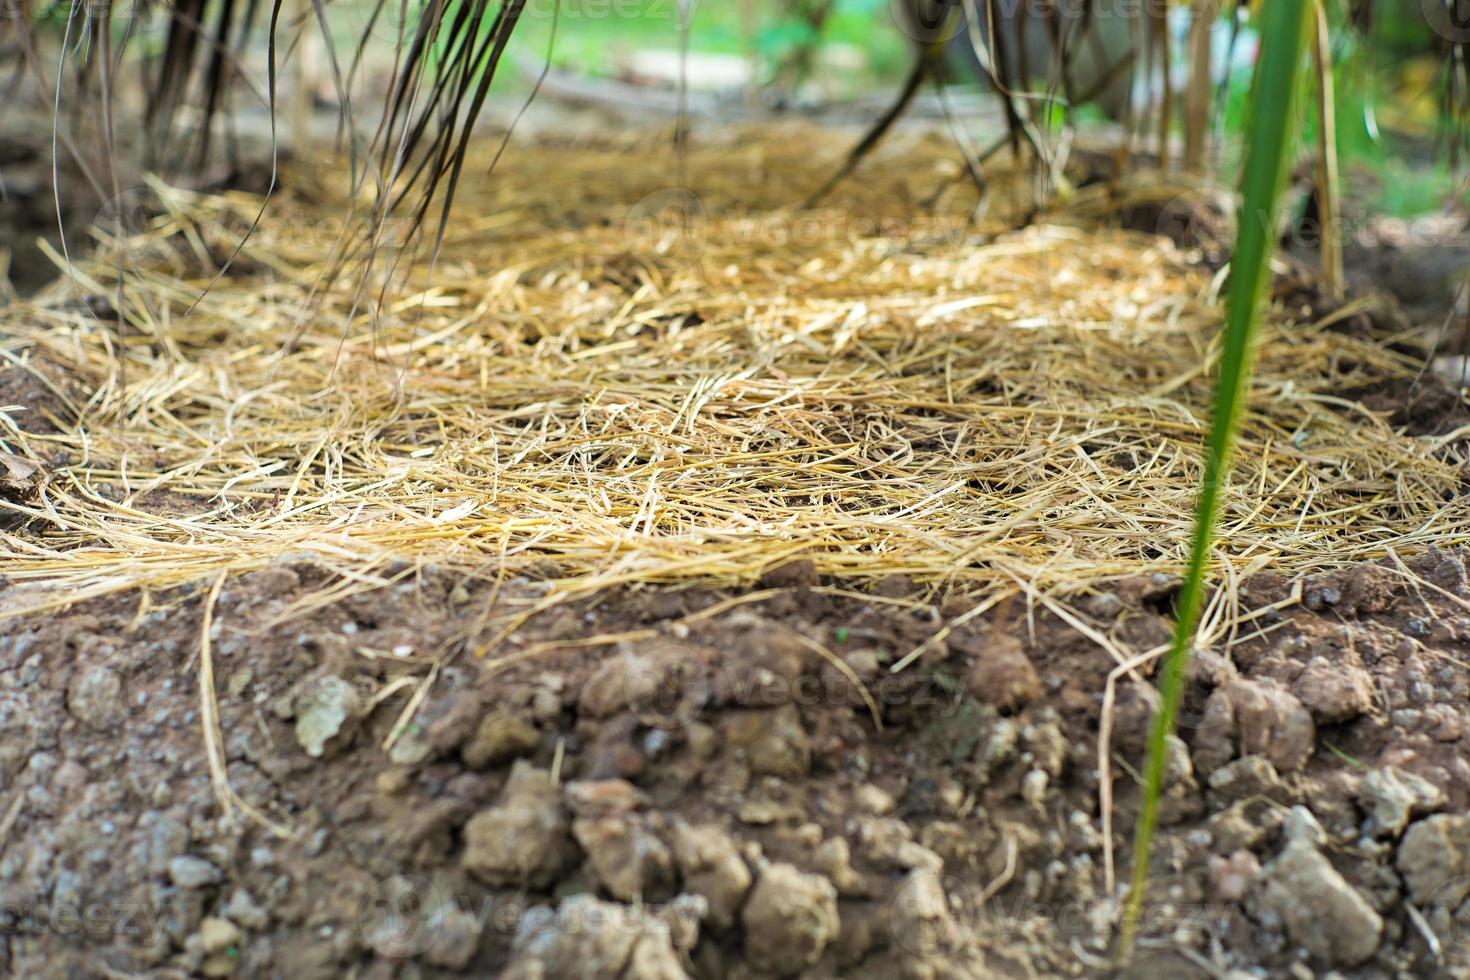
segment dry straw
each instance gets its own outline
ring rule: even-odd
[[[1020,592],[1042,604],[1108,578],[1182,567],[1199,473],[1217,311],[1208,277],[1155,236],[1050,224],[997,235],[1027,204],[1023,181],[996,180],[984,220],[944,138],[897,139],[818,212],[782,211],[818,184],[842,152],[842,140],[806,129],[718,137],[689,151],[690,190],[668,189],[676,169],[664,142],[645,137],[512,148],[492,179],[466,180],[440,257],[398,252],[391,227],[374,262],[328,278],[331,248],[358,225],[341,176],[297,171],[231,269],[187,316],[183,315],[259,208],[250,195],[196,196],[159,189],[167,212],[104,246],[33,303],[0,310],[4,358],[71,393],[49,433],[37,406],[0,407],[0,450],[46,462],[48,480],[35,500],[3,506],[32,520],[0,535],[0,559],[11,582],[37,584],[7,604],[8,615],[125,589],[203,583],[305,552],[369,586],[392,558],[554,578],[544,604],[620,583],[750,583],[773,564],[800,554],[825,574],[870,580],[901,573],[941,585]],[[1411,380],[1419,365],[1379,345],[1277,312],[1266,327],[1226,516],[1221,559],[1230,581],[1267,565],[1291,574],[1462,540],[1470,523],[1459,460],[1446,441],[1401,434],[1342,392]],[[114,298],[123,266],[127,329],[82,309]]]

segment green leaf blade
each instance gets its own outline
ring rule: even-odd
[[[1281,190],[1284,186],[1291,154],[1298,72],[1303,58],[1307,19],[1316,4],[1307,0],[1274,0],[1264,5],[1263,45],[1252,88],[1252,109],[1235,251],[1232,259],[1220,369],[1203,477],[1198,496],[1190,556],[1178,603],[1176,624],[1160,678],[1160,706],[1150,733],[1142,807],[1136,829],[1133,872],[1123,923],[1123,950],[1125,957],[1131,950],[1145,895],[1152,840],[1156,829],[1166,767],[1169,736],[1174,730],[1195,631],[1203,602],[1208,558],[1215,540],[1222,488],[1250,376],[1252,344],[1269,274]]]

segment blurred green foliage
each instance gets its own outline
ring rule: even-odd
[[[1418,13],[1379,3],[1380,18],[1370,39],[1342,27],[1331,4],[1337,144],[1348,202],[1370,212],[1409,218],[1441,209],[1459,193],[1459,183],[1441,146],[1437,75],[1439,60]],[[1222,111],[1224,139],[1220,155],[1224,171],[1233,172],[1240,162],[1240,145],[1249,114],[1250,67],[1235,67]],[[1315,146],[1318,125],[1315,111],[1303,114],[1302,147]],[[1310,72],[1302,78],[1304,105],[1316,100],[1316,81]],[[1470,197],[1461,196],[1461,203],[1470,203]]]
[[[1457,193],[1457,181],[1435,141],[1438,111],[1434,72],[1437,57],[1418,7],[1379,3],[1371,40],[1334,23],[1339,152],[1352,199],[1370,210],[1407,217],[1437,210]],[[820,70],[822,53],[840,45],[849,51],[842,68],[852,84],[870,87],[893,83],[907,71],[912,55],[904,37],[894,28],[889,0],[832,0],[818,31],[809,16],[824,0],[694,1],[688,29],[691,52],[748,57],[760,84],[794,81],[781,70],[805,54]],[[679,0],[562,0],[553,65],[592,75],[617,75],[631,51],[650,48],[676,49],[681,42]],[[1229,83],[1221,116],[1225,138],[1219,161],[1228,172],[1239,165],[1238,148],[1247,118],[1250,67],[1238,64]],[[532,0],[515,44],[523,61],[543,58],[551,31],[553,0]],[[1315,117],[1308,113],[1301,145],[1311,147],[1315,138]],[[1099,121],[1098,113],[1082,108],[1073,119],[1084,125]],[[1242,45],[1255,46],[1249,26],[1242,31]],[[1335,19],[1340,19],[1340,7],[1329,5]]]
[[[899,77],[908,64],[908,46],[892,23],[888,0],[835,0],[819,34],[798,11],[802,5],[791,0],[754,0],[746,7],[738,0],[693,2],[688,26],[690,50],[705,54],[743,55],[753,58],[759,79],[769,79],[797,49],[843,44],[861,53],[873,81]],[[593,75],[614,75],[619,70],[621,53],[642,48],[678,48],[682,12],[678,0],[561,0],[553,65]],[[531,0],[514,42],[522,57],[542,57],[552,28],[554,0]]]

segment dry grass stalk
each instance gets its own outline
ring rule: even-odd
[[[1342,296],[1344,283],[1343,245],[1338,236],[1341,207],[1341,194],[1337,150],[1334,72],[1327,10],[1321,0],[1316,1],[1313,12],[1312,51],[1317,84],[1317,199],[1321,230],[1319,243],[1323,289],[1330,296]]]

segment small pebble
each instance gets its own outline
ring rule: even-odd
[[[223,878],[220,869],[205,859],[190,855],[181,855],[170,860],[167,867],[169,876],[173,883],[181,888],[193,890],[217,883]]]

